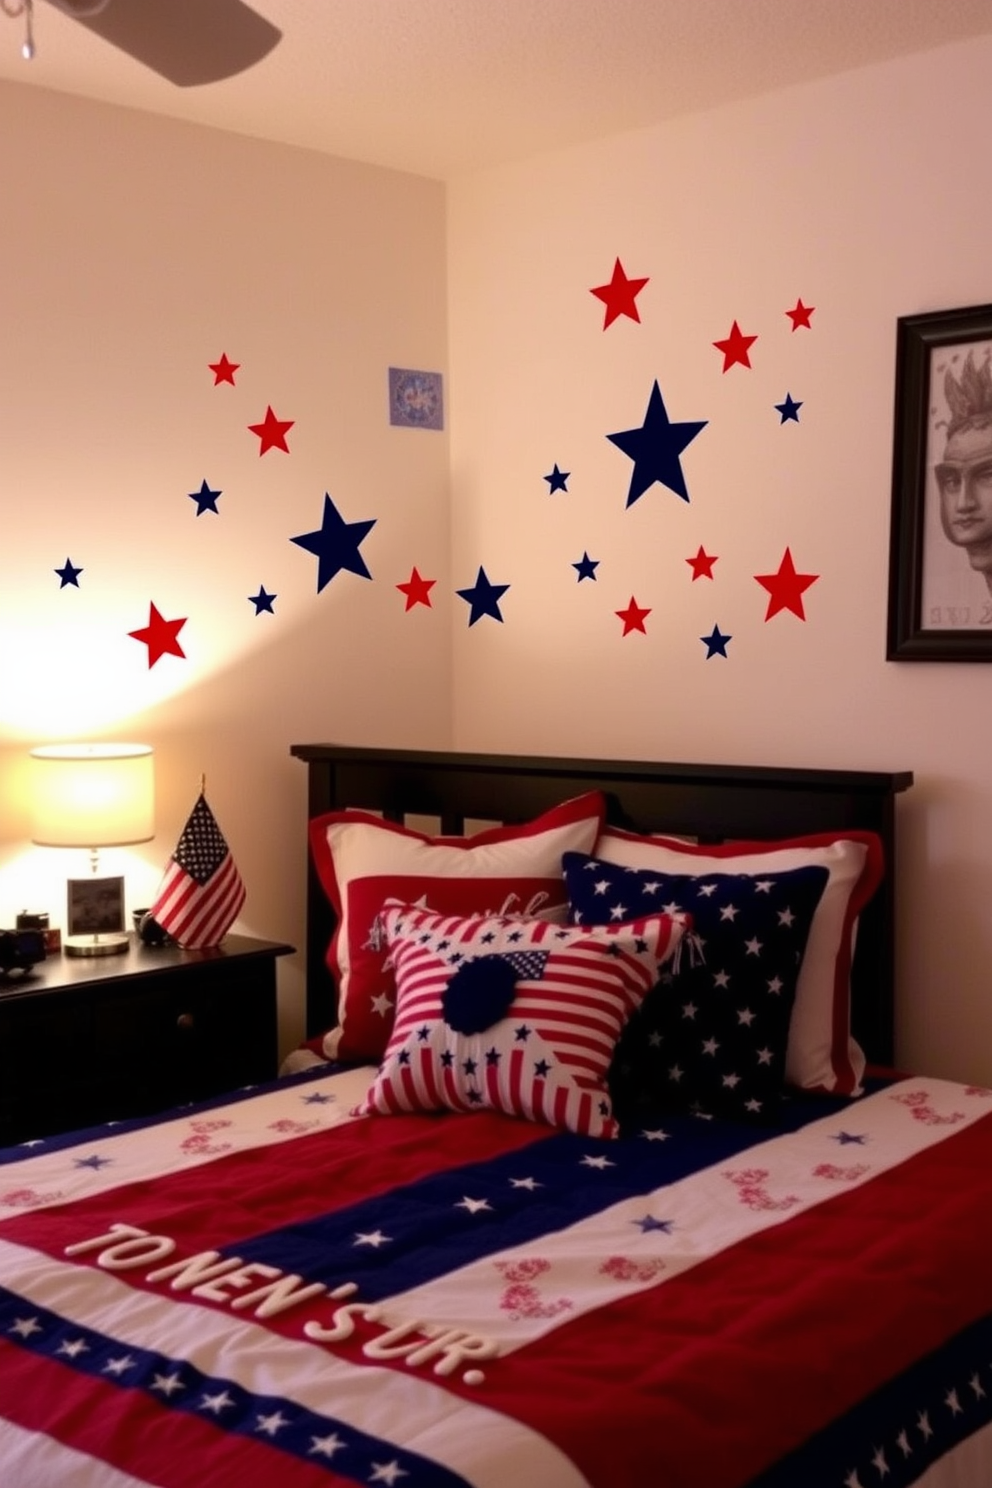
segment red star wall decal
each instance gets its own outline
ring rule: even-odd
[[[765,617],[766,622],[781,610],[789,610],[802,620],[806,619],[801,595],[818,579],[818,575],[797,573],[790,550],[787,546],[776,574],[754,575],[756,580],[770,595]]]
[[[793,332],[799,328],[811,328],[810,319],[816,307],[806,307],[800,298],[792,310],[788,310],[784,313],[792,320],[792,328]]]
[[[701,545],[696,555],[685,560],[693,570],[692,575],[693,582],[700,577],[706,577],[713,580],[713,566],[718,558],[707,554]]]
[[[429,607],[433,607],[429,592],[437,580],[422,578],[414,565],[409,581],[403,583],[399,583],[395,587],[406,596],[405,612],[409,610],[419,603]]]
[[[757,339],[757,335],[746,335],[740,330],[738,322],[734,320],[729,336],[712,344],[724,354],[723,373],[736,364],[750,368],[749,349]]]
[[[289,429],[293,427],[294,421],[284,421],[277,418],[272,408],[268,405],[264,420],[260,423],[248,426],[250,431],[256,434],[260,440],[260,456],[272,448],[279,449],[285,452],[289,452],[285,437]]]
[[[635,599],[632,595],[627,610],[621,610],[614,612],[623,622],[623,636],[636,630],[646,634],[645,619],[651,612],[650,608],[643,608],[638,606]]]
[[[214,374],[214,386],[224,383],[234,386],[236,381],[234,375],[240,365],[230,361],[225,352],[217,363],[208,364],[210,369]]]
[[[156,607],[154,603],[150,603],[148,625],[127,634],[148,646],[148,668],[152,667],[162,655],[169,654],[184,658],[185,654],[177,639],[178,633],[186,623],[186,618],[174,620],[165,620]]]
[[[640,319],[635,301],[637,295],[650,280],[646,278],[629,279],[626,275],[619,259],[617,257],[611,280],[608,284],[594,288],[589,291],[606,305],[603,330],[607,329],[619,316],[624,315],[639,323]]]

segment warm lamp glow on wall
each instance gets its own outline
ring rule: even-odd
[[[154,835],[154,794],[153,751],[148,745],[100,743],[42,746],[31,750],[32,841],[43,846],[84,847],[90,850],[92,877],[69,880],[66,952],[71,955],[102,955],[126,951],[129,941],[124,929],[123,879],[98,877],[98,849],[131,845],[150,840]]]

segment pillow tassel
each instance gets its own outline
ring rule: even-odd
[[[706,964],[706,960],[703,947],[703,942],[699,934],[687,928],[675,949],[671,964],[673,976],[678,976],[681,966],[683,951],[687,952],[689,968],[693,968]]]

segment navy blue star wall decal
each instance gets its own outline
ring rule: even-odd
[[[571,564],[577,571],[577,582],[581,582],[584,579],[590,579],[596,581],[596,575],[595,571],[599,564],[599,560],[593,560],[589,557],[588,553],[584,551],[582,559]]]
[[[655,380],[642,426],[605,436],[635,463],[625,504],[629,508],[657,481],[688,502],[689,498],[680,459],[682,453],[709,421],[687,421],[676,423],[670,421],[657,380]]]
[[[276,594],[268,594],[263,584],[256,595],[249,596],[249,601],[255,606],[255,614],[258,615],[264,612],[274,613],[274,602],[277,596]]]
[[[197,503],[196,517],[204,513],[209,510],[218,515],[217,500],[223,492],[219,490],[212,490],[204,478],[198,492],[189,493],[189,498]]]
[[[727,657],[727,645],[733,636],[720,633],[719,627],[715,625],[710,635],[699,638],[707,647],[706,660],[715,655]]]
[[[79,587],[78,575],[83,571],[81,567],[74,566],[68,556],[62,569],[57,568],[53,571],[60,577],[60,589],[69,586]]]
[[[360,545],[376,523],[375,519],[346,524],[329,495],[325,492],[322,524],[319,529],[289,539],[318,558],[317,590],[318,594],[342,569],[366,578],[372,577],[359,551]]]
[[[470,605],[469,627],[473,626],[478,620],[487,615],[503,624],[503,618],[499,608],[499,602],[510,586],[506,584],[500,585],[492,584],[486,574],[484,568],[480,565],[477,578],[474,586],[456,591],[457,595]]]
[[[774,406],[780,414],[780,425],[790,420],[799,423],[799,409],[803,406],[801,401],[794,401],[791,394],[787,393],[783,402]]]
[[[562,472],[556,462],[551,473],[543,477],[549,484],[549,495],[559,490],[567,492],[567,481],[570,476],[570,472]]]

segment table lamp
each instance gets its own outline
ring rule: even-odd
[[[152,747],[140,744],[93,743],[40,746],[30,751],[31,769],[32,841],[39,845],[89,848],[91,877],[67,880],[67,934],[63,948],[68,955],[89,956],[126,952],[129,942],[125,931],[123,879],[99,877],[99,848],[133,845],[154,837],[154,784]]]

